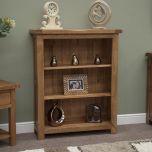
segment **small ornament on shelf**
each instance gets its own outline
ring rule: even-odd
[[[57,66],[57,61],[56,56],[53,56],[50,63],[50,66],[54,67]]]
[[[48,122],[50,126],[52,126],[56,127],[62,125],[64,121],[65,117],[63,107],[62,109],[62,104],[57,102],[57,103],[54,104],[53,107],[52,106],[48,113]]]
[[[101,57],[100,59],[99,55],[96,55],[94,62],[94,64],[98,65],[101,64]]]
[[[87,107],[87,122],[94,123],[100,122],[98,123],[102,122],[101,115],[101,109],[100,105],[94,104],[89,104]]]
[[[58,4],[54,1],[51,0],[51,1],[45,3],[44,8],[45,15],[42,17],[46,20],[42,21],[42,25],[44,25],[40,28],[43,29],[62,29],[61,24],[60,20],[59,22],[60,16],[58,15],[59,11],[59,7]]]
[[[107,24],[111,17],[111,9],[109,5],[103,0],[93,0],[89,11],[89,18],[92,24],[93,24],[93,28],[99,28],[104,29],[106,24]]]
[[[77,66],[75,65],[79,65],[79,61],[77,56],[75,55],[73,55],[72,58],[72,65]]]

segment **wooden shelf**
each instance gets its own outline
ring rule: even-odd
[[[105,68],[112,67],[112,65],[110,64],[102,64],[100,65],[85,65],[71,66],[64,66],[50,67],[44,67],[44,70],[55,70],[68,69],[77,69],[90,68]]]
[[[48,100],[63,99],[70,99],[83,98],[87,98],[91,97],[89,98],[94,97],[107,97],[111,96],[111,93],[89,93],[89,94],[75,95],[54,95],[46,96],[45,95],[44,100]]]
[[[111,121],[103,121],[105,122],[97,123],[84,123],[68,124],[63,124],[62,126],[56,127],[46,126],[45,129],[45,134],[51,134],[58,133],[73,132],[84,131],[99,130],[111,129],[112,125],[110,122]]]
[[[6,139],[10,137],[10,134],[8,132],[1,129],[0,130],[0,141],[2,139]]]
[[[0,109],[4,109],[11,108],[11,104],[9,105],[4,105],[0,106]]]

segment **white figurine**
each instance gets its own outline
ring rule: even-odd
[[[57,3],[53,1],[48,1],[50,2],[46,2],[44,6],[44,10],[45,14],[43,17],[45,20],[46,21],[42,21],[42,25],[44,25],[40,28],[43,29],[62,29],[61,24],[61,22],[59,20],[60,16],[58,15],[59,11],[59,8]]]

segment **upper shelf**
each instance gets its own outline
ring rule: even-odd
[[[101,64],[99,65],[85,65],[71,66],[73,65],[69,66],[63,66],[51,67],[47,66],[49,67],[44,67],[44,70],[55,70],[68,69],[77,69],[90,68],[105,68],[113,66],[110,64]]]

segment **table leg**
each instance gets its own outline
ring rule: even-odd
[[[11,92],[11,106],[12,104],[11,109],[10,107],[8,111],[9,113],[9,126],[10,140],[9,138],[10,142],[9,140],[11,146],[15,145],[16,143],[16,107],[15,109],[16,105],[15,101],[16,103],[15,96],[15,90],[11,90],[10,94]]]

